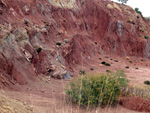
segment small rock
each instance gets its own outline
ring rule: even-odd
[[[101,67],[104,65],[100,64],[98,65]]]
[[[70,41],[68,39],[64,39],[64,42],[67,43]]]
[[[105,56],[105,58],[110,58],[107,56]]]
[[[118,60],[113,60],[116,62],[118,62]]]
[[[90,68],[90,70],[94,70],[94,68]]]
[[[56,69],[54,72],[53,72],[51,76],[58,79],[61,79],[66,75],[67,71],[61,68]]]
[[[130,60],[130,57],[126,57],[127,60]]]
[[[68,71],[63,78],[64,79],[70,79],[71,77]]]
[[[24,18],[24,24],[28,25],[29,24],[29,20]]]
[[[29,14],[30,10],[30,9],[26,4],[23,8],[24,13],[27,15]]]
[[[46,91],[42,90],[40,91],[43,93]]]
[[[23,105],[27,105],[27,102],[23,102]]]
[[[102,60],[102,58],[99,58],[99,60]]]

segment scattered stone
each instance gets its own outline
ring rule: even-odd
[[[110,4],[109,5],[108,3],[107,8],[111,9],[115,8]]]
[[[46,90],[41,90],[42,93],[46,92],[44,91]]]
[[[98,65],[101,67],[104,65],[100,64]]]
[[[90,70],[94,70],[94,68],[90,68]]]
[[[64,39],[64,42],[67,43],[70,41],[68,39]]]
[[[24,25],[25,23],[28,27],[29,21],[29,20],[24,18]]]
[[[99,58],[99,60],[102,60],[102,58]]]
[[[63,78],[64,79],[70,79],[71,77],[68,71]]]
[[[41,31],[46,32],[47,32],[47,30],[44,26],[43,28],[42,26]]]
[[[67,71],[61,68],[58,68],[50,75],[55,78],[60,79],[64,78],[65,74],[66,76]]]
[[[24,28],[23,27],[15,29],[13,33],[15,36],[16,41],[28,40],[29,36],[28,37],[27,30]]]
[[[118,62],[118,60],[113,60],[116,62]]]
[[[88,56],[88,60],[90,60],[90,56]]]
[[[26,4],[23,8],[23,10],[26,16],[27,15],[28,15],[30,11],[30,9]]]
[[[124,67],[127,69],[129,69],[129,66]]]
[[[107,56],[105,56],[105,58],[110,58]]]
[[[56,45],[61,46],[63,44],[61,42],[57,42]]]
[[[130,60],[130,57],[126,57],[127,60]]]
[[[105,64],[107,62],[104,61],[102,62],[101,63],[101,64]]]

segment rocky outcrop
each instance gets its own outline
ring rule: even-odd
[[[64,0],[59,1],[61,2],[50,0],[25,0],[27,1],[19,0],[12,1],[14,0],[7,1],[1,0],[0,3],[0,59],[1,63],[0,66],[0,71],[1,75],[0,80],[1,83],[16,83],[14,82],[9,82],[10,80],[14,80],[21,84],[25,84],[35,79],[33,78],[42,74],[57,78],[64,78],[64,76],[70,76],[69,71],[74,69],[77,65],[81,65],[81,61],[86,63],[88,57],[92,57],[97,55],[114,54],[121,56],[138,56],[146,58],[150,58],[150,45],[149,36],[150,24],[148,20],[147,20],[128,6],[115,3],[110,1],[82,0],[72,0],[68,3]]]

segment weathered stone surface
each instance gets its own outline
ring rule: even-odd
[[[76,65],[81,65],[82,63],[86,63],[94,57],[100,57],[96,55],[101,55],[114,54],[120,56],[134,56],[146,58],[150,58],[150,39],[141,38],[145,36],[150,37],[149,33],[150,29],[149,22],[144,18],[140,15],[135,12],[134,10],[127,6],[111,2],[112,1],[104,1],[86,0],[88,1],[76,0],[77,1],[72,0],[68,2],[63,0],[60,1],[65,4],[61,5],[58,1],[48,0],[41,1],[39,0],[15,0],[5,0],[5,5],[3,2],[2,14],[0,17],[0,62],[1,60],[0,68],[0,72],[3,79],[0,80],[1,81],[13,79],[20,84],[24,84],[35,79],[33,78],[41,74],[47,75],[51,75],[52,77],[59,78],[68,77],[69,75],[67,72],[76,68]],[[42,49],[38,54],[37,50],[40,46]],[[61,42],[61,46],[57,46],[56,42]],[[100,67],[103,65],[99,65]]]

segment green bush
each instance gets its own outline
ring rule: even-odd
[[[110,66],[110,64],[104,61],[100,63],[103,64],[106,66]]]
[[[40,53],[42,50],[42,48],[40,47],[37,48],[37,53]]]
[[[110,64],[108,63],[103,64],[106,66],[110,66]]]
[[[85,75],[87,73],[83,70],[80,70],[81,75]]]
[[[126,79],[126,75],[125,75],[123,70],[119,70],[115,73],[111,72],[110,73],[102,74],[86,74],[81,76],[81,77],[71,80],[69,84],[66,88],[66,95],[67,93],[70,97],[72,101],[72,102],[77,104],[86,106],[93,105],[97,106],[98,105],[104,106],[109,105],[115,105],[118,99],[121,92],[121,90],[119,90],[123,87],[126,87],[128,80]]]
[[[128,69],[129,69],[129,66],[124,67]]]
[[[146,80],[148,81],[144,81],[144,84],[149,85],[150,85],[150,81]]]
[[[139,8],[135,8],[135,11],[141,15],[142,17],[142,13],[143,12],[139,11]]]
[[[148,40],[149,37],[148,36],[144,36],[144,38]]]
[[[61,46],[63,44],[61,42],[57,42],[56,45]]]

